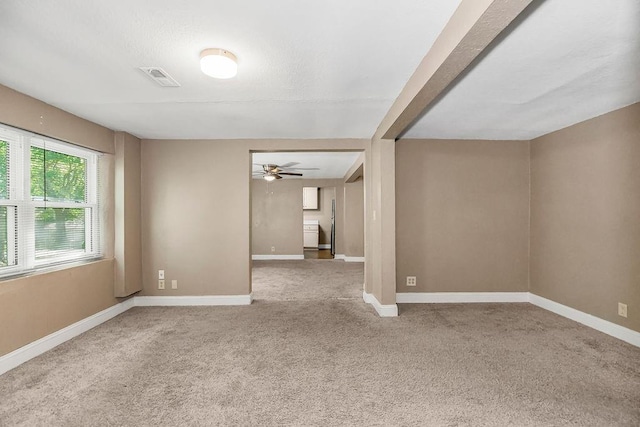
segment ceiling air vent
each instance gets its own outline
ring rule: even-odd
[[[159,85],[163,87],[179,87],[180,85],[177,81],[170,76],[167,72],[162,69],[158,67],[140,67],[139,69],[141,70],[154,81]]]

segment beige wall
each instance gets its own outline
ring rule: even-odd
[[[247,295],[250,291],[251,258],[250,233],[251,228],[250,211],[251,151],[280,151],[363,150],[366,140],[351,139],[334,140],[142,140],[142,223],[143,257],[143,295]],[[157,290],[157,269],[164,269],[167,280],[178,279],[179,289]]]
[[[0,355],[6,354],[23,346],[116,304],[118,300],[113,296],[113,260],[110,259],[52,272],[10,280],[0,281],[0,323],[2,330],[0,337]]]
[[[0,84],[0,122],[9,125],[89,148],[105,153],[114,154],[114,132],[111,130],[66,112],[36,99],[13,90]]]
[[[341,233],[344,221],[341,214],[343,207],[344,195],[336,194],[343,190],[343,182],[339,179],[286,179],[270,184],[263,180],[252,179],[252,254],[269,255],[275,254],[294,255],[301,255],[303,251],[303,239],[302,226],[303,220],[318,220],[320,225],[319,244],[330,244],[331,218],[331,200],[336,199],[336,253],[343,248]],[[302,210],[302,188],[308,186],[319,187],[319,210]],[[276,252],[271,252],[271,246],[276,246]]]
[[[122,297],[130,295],[142,289],[141,243],[141,212],[141,176],[140,172],[141,156],[140,139],[123,132],[117,132],[115,136],[115,214],[115,296]]]
[[[532,141],[531,148],[531,292],[538,295],[640,332],[640,103],[631,106],[550,134]],[[628,304],[628,319],[617,316],[618,301]]]
[[[344,226],[343,239],[345,255],[349,257],[364,257],[364,184],[362,178],[352,183],[344,183]]]
[[[252,212],[252,255],[303,255],[303,226],[302,193],[303,179],[284,179],[272,182],[268,182],[262,179],[251,179]],[[276,251],[271,251],[273,246]]]
[[[522,141],[399,140],[396,149],[396,176],[397,292],[467,292],[528,291],[529,143]],[[406,287],[406,276],[417,276],[417,287]]]
[[[106,260],[69,268],[8,280],[0,280],[0,322],[3,332],[0,336],[0,356],[113,305],[119,301],[114,296],[114,265],[113,261],[114,213],[113,156],[109,154],[100,159],[102,186],[101,208],[104,215],[101,234]],[[0,122],[103,152],[114,153],[114,133],[110,130],[70,114],[37,100],[0,85]]]

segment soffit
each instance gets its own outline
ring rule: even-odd
[[[548,0],[534,4],[530,13],[504,37],[431,108],[402,136],[408,138],[483,139],[528,140],[640,101],[640,3],[636,0],[617,0],[606,2],[599,0]]]

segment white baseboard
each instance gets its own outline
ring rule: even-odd
[[[318,247],[318,249],[331,249],[331,244],[319,244]]]
[[[396,303],[514,303],[527,302],[567,318],[636,346],[640,348],[640,333],[589,314],[528,292],[481,292],[477,293],[457,292],[447,292],[443,293],[396,293]],[[375,306],[375,302],[371,302],[371,298],[375,299],[372,295],[363,293],[364,300]]]
[[[101,311],[77,322],[17,349],[12,352],[0,357],[0,375],[46,352],[71,339],[123,313],[131,308],[135,306],[134,297]]]
[[[121,303],[115,305],[37,340],[0,357],[0,375],[46,352],[71,339],[115,317],[136,306],[196,306],[247,305],[252,303],[252,294],[247,295],[221,296],[178,296],[174,297],[166,296],[149,296],[133,297]]]
[[[529,292],[436,292],[432,293],[422,292],[407,292],[405,293],[396,293],[396,299],[397,303],[501,303],[524,302],[529,302]]]
[[[640,347],[640,333],[616,324],[572,308],[548,299],[539,296],[534,294],[530,294],[530,303],[537,306],[567,318],[604,333],[624,341],[635,346]]]
[[[249,305],[252,301],[252,294],[247,295],[217,296],[144,296],[134,297],[108,308],[0,357],[0,375],[111,319],[135,306],[209,306],[232,305]],[[398,303],[465,303],[488,302],[528,302],[542,308],[624,341],[640,348],[640,333],[561,304],[527,292],[497,292],[495,293],[397,293],[396,298]],[[398,317],[398,304],[382,305],[373,295],[363,291],[363,300],[374,307],[380,317]]]
[[[344,254],[335,254],[334,257],[335,260],[343,260],[346,262],[365,262],[365,258],[363,257],[353,257],[347,256]]]
[[[252,260],[302,260],[304,259],[304,255],[302,254],[300,255],[252,255]]]
[[[217,306],[240,305],[250,305],[252,301],[252,294],[247,295],[230,295],[192,296],[139,296],[135,297],[135,305],[144,307],[155,306]]]
[[[372,305],[380,317],[398,317],[398,309],[397,304],[382,305],[373,294],[366,293],[366,291],[363,291],[363,298],[364,302]]]

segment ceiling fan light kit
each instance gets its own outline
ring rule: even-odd
[[[236,56],[232,53],[224,49],[216,48],[204,49],[200,54],[200,66],[203,73],[211,77],[221,79],[227,79],[235,77],[238,69]]]

